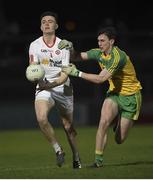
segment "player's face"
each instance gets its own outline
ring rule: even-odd
[[[98,37],[98,43],[99,47],[101,50],[103,52],[107,54],[111,51],[113,43],[114,43],[114,40],[113,39],[109,39],[105,34],[100,34]]]
[[[50,33],[54,33],[58,26],[54,17],[52,16],[44,16],[41,21],[41,29],[43,33],[48,33],[46,34]]]

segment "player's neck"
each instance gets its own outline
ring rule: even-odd
[[[103,53],[106,55],[107,55],[111,53],[113,47],[112,46]]]
[[[46,44],[49,46],[52,46],[55,42],[56,37],[55,34],[50,35],[46,34],[44,35],[43,36],[43,40],[45,43]]]

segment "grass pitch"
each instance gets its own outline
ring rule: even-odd
[[[108,142],[107,146],[105,150],[104,159],[104,167],[96,169],[89,168],[88,165],[93,164],[94,157],[95,139],[96,131],[96,127],[77,127],[78,135],[78,145],[83,166],[82,169],[74,170],[72,167],[72,156],[71,151],[69,146],[63,129],[57,128],[55,130],[57,137],[66,153],[64,166],[60,168],[56,166],[55,154],[52,148],[47,141],[43,136],[39,129],[31,130],[20,130],[0,131],[0,179],[57,179],[75,179],[92,179],[123,178],[121,179],[130,178],[135,178],[142,179],[153,178],[153,135],[152,131],[153,127],[152,125],[142,125],[140,126],[134,126],[131,130],[128,138],[123,144],[119,145],[115,144],[114,138],[114,134],[111,127],[108,133]]]

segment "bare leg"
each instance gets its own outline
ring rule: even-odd
[[[41,100],[39,100],[35,102],[35,108],[37,119],[38,122],[41,130],[44,135],[47,139],[52,145],[56,143],[57,141],[55,135],[55,133],[52,126],[51,125],[48,120],[48,114],[49,112],[52,107],[52,105],[47,101]]]
[[[63,124],[64,129],[67,136],[67,138],[71,148],[73,156],[73,168],[81,168],[81,165],[79,153],[77,148],[76,135],[77,135],[76,131],[73,126],[72,121],[72,114],[68,114],[70,115],[66,115],[61,117]]]
[[[113,120],[116,116],[118,112],[118,107],[116,103],[109,98],[104,101],[103,106],[101,111],[101,115],[99,125],[97,132],[96,139],[96,150],[99,151],[103,151],[105,147],[107,139],[107,131],[109,126]]]
[[[55,104],[51,104],[47,101],[41,100],[39,100],[35,102],[35,109],[38,123],[39,123],[40,128],[42,132],[49,142],[50,143],[51,143],[56,153],[56,156],[57,164],[60,168],[63,165],[64,161],[64,155],[65,155],[55,136],[55,133],[53,128],[49,122],[48,119],[48,114],[50,110],[53,106]]]
[[[133,126],[134,122],[135,121],[122,117],[119,122],[116,130],[115,139],[118,145],[119,144],[120,144],[124,142],[128,135],[130,128]]]
[[[101,166],[102,165],[103,155],[104,150],[106,146],[107,140],[107,131],[111,123],[118,113],[118,106],[114,101],[109,98],[106,98],[104,102],[102,107],[100,120],[99,125],[96,136],[96,143],[95,154],[96,154],[95,158],[95,162],[97,166]]]

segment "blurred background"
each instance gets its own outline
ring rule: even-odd
[[[138,124],[145,123],[153,123],[153,72],[152,68],[153,64],[153,14],[152,12],[153,6],[152,2],[142,1],[133,5],[133,3],[129,1],[98,1],[88,0],[87,2],[73,1],[48,1],[34,2],[26,0],[20,1],[0,0],[0,47],[1,51],[0,58],[0,83],[0,129],[36,128],[37,126],[33,104],[34,98],[35,85],[27,81],[25,77],[25,70],[28,64],[28,50],[30,42],[41,36],[39,16],[40,17],[41,12],[50,10],[58,13],[59,17],[59,28],[57,31],[57,36],[61,38],[67,39],[73,42],[74,48],[78,51],[85,51],[97,47],[97,31],[99,26],[115,25],[120,34],[118,38],[118,46],[126,51],[130,55],[136,70],[138,79],[141,81],[143,88],[143,103],[139,121]],[[98,85],[85,81],[81,79],[71,78],[74,88],[74,96],[75,100],[74,111],[74,120],[77,125],[98,125],[101,106],[109,84]],[[82,62],[81,61],[75,63],[77,67],[86,72],[98,73],[100,70],[98,65],[94,62]],[[55,126],[59,126],[58,115],[55,108],[50,116],[50,120]]]

